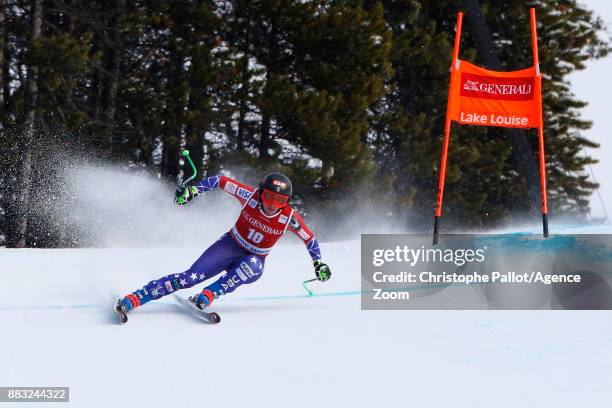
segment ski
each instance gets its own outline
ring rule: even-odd
[[[201,320],[211,324],[216,324],[220,322],[221,318],[218,313],[214,312],[207,312],[197,307],[196,304],[189,299],[186,299],[175,294],[174,295],[177,302],[193,315]]]

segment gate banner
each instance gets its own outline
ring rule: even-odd
[[[500,72],[485,69],[458,59],[452,70],[449,94],[448,112],[450,119],[462,124],[519,128],[537,128],[541,126],[541,76],[537,74],[536,67],[510,72]]]

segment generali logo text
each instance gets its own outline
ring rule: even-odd
[[[534,77],[508,78],[503,78],[465,73],[461,73],[461,87],[460,96],[490,99],[521,101],[532,100],[534,96]]]

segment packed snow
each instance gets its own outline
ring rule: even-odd
[[[0,250],[3,284],[0,290],[0,362],[0,386],[70,386],[70,406],[103,407],[133,405],[159,407],[190,407],[249,406],[253,407],[404,406],[579,406],[598,405],[612,397],[612,329],[609,312],[547,311],[362,311],[360,307],[359,241],[322,244],[323,254],[334,271],[330,282],[312,284],[316,296],[308,297],[300,282],[313,276],[308,254],[301,244],[292,242],[281,245],[269,256],[263,278],[217,301],[214,308],[224,319],[219,325],[207,325],[187,313],[169,297],[134,310],[127,325],[119,325],[110,308],[113,295],[124,294],[159,276],[187,269],[203,248]],[[195,292],[200,286],[180,292],[185,297]]]
[[[64,217],[73,217],[88,239],[104,247],[95,249],[0,249],[0,278],[0,386],[70,386],[70,407],[118,407],[135,405],[153,407],[336,407],[463,406],[477,407],[598,406],[612,397],[612,331],[610,312],[552,311],[362,311],[360,303],[360,243],[357,235],[347,235],[347,241],[321,242],[323,258],[334,272],[329,282],[311,284],[316,296],[308,297],[301,282],[314,276],[310,258],[302,243],[293,236],[284,237],[267,259],[265,271],[260,280],[216,301],[213,308],[223,317],[219,325],[208,325],[185,312],[171,296],[131,311],[127,325],[120,325],[112,310],[113,297],[124,295],[163,275],[184,271],[223,232],[228,230],[240,207],[218,191],[185,207],[173,206],[169,187],[115,171],[108,173],[92,170],[78,187],[80,202],[66,207]],[[202,289],[204,283],[178,293],[186,297]],[[118,188],[131,192],[128,206],[123,195],[115,194]],[[602,226],[581,232],[610,232],[609,226]]]

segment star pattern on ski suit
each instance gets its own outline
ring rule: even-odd
[[[196,273],[192,273],[190,276],[190,278],[193,280],[191,281],[196,281],[197,277],[197,274]]]
[[[258,259],[254,256],[253,255],[250,259],[250,262],[257,266],[258,266]]]
[[[181,279],[179,283],[180,283],[181,286],[185,286],[187,283],[188,282],[184,279]]]

